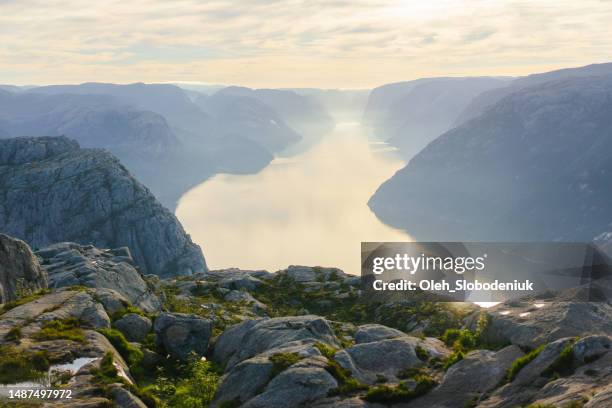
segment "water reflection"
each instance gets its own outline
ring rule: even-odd
[[[334,266],[354,274],[360,273],[360,241],[402,241],[411,240],[408,235],[381,223],[368,208],[366,203],[379,185],[405,164],[388,146],[369,142],[362,128],[356,123],[343,123],[314,147],[295,156],[276,159],[258,175],[218,175],[196,187],[182,197],[177,208],[176,214],[194,240],[202,246],[209,265],[212,269],[228,267],[275,270],[281,269],[291,264]]]

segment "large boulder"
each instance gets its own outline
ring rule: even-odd
[[[471,401],[476,400],[482,395],[496,388],[504,378],[506,371],[516,359],[522,356],[523,352],[516,346],[509,346],[496,352],[488,350],[476,350],[469,353],[460,361],[450,367],[443,377],[440,385],[424,396],[413,401],[408,407],[422,407],[450,408],[467,406]]]
[[[0,140],[0,183],[3,187],[0,197],[0,229],[37,247],[44,247],[54,243],[67,241],[95,245],[101,248],[113,248],[128,247],[140,272],[161,275],[189,274],[207,270],[201,250],[186,233],[175,216],[160,204],[147,188],[140,184],[114,156],[105,150],[79,148],[75,142],[62,137],[45,137],[41,138],[20,138]]]
[[[313,357],[321,356],[320,352],[314,345],[314,340],[307,341],[296,341],[285,344],[277,348],[273,348],[237,364],[221,378],[220,385],[216,393],[215,400],[213,406],[217,407],[231,402],[238,401],[244,402],[249,400],[262,392],[273,377],[274,371],[274,364],[270,357],[279,354],[286,354],[290,353],[298,356],[302,359]]]
[[[423,340],[413,337],[405,336],[392,339],[384,339],[378,341],[358,344],[337,352],[333,358],[343,367],[348,370],[360,381],[367,384],[375,384],[380,376],[397,381],[399,372],[404,369],[416,367],[425,363],[417,354],[416,348],[421,347],[431,358],[436,357],[441,358],[449,354],[441,341],[432,338]]]
[[[242,361],[268,350],[293,341],[306,340],[314,340],[334,346],[338,346],[338,341],[328,321],[322,317],[311,315],[286,317],[257,320],[249,320],[239,324],[225,331],[217,340],[214,347],[213,360],[229,368]]]
[[[204,355],[207,350],[209,341],[212,335],[212,322],[192,314],[172,313],[161,313],[155,320],[154,325],[154,329],[158,346],[162,347],[173,357],[182,360],[186,360],[193,353],[200,355]]]
[[[0,233],[0,303],[4,303],[47,287],[47,278],[46,273],[42,270],[38,261],[27,244],[20,240],[15,239]]]
[[[90,245],[84,246],[74,243],[57,243],[38,251],[37,255],[42,258],[43,266],[49,276],[49,287],[54,288],[76,286],[84,286],[99,289],[105,289],[115,291],[121,295],[133,305],[150,312],[157,311],[161,308],[161,301],[135,267],[135,263],[128,248],[110,249],[99,249]],[[110,302],[112,301],[109,291],[102,291],[101,295]],[[117,307],[111,305],[112,310]]]
[[[133,313],[129,313],[118,320],[114,322],[114,326],[120,331],[122,332],[127,340],[133,342],[142,342],[151,329],[153,324],[149,318]]]
[[[359,326],[355,332],[354,337],[356,343],[367,343],[382,340],[395,338],[405,336],[406,334],[399,330],[382,325],[378,324],[368,324]]]

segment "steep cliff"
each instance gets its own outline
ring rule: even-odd
[[[76,142],[64,137],[44,137],[36,138],[0,139],[0,230],[24,240],[36,247],[43,247],[57,242],[70,241],[107,248],[128,247],[141,272],[160,275],[189,274],[207,269],[200,247],[193,243],[173,214],[163,207],[146,188],[136,180],[131,175],[111,153],[100,149],[81,149]]]

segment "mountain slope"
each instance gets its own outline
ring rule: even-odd
[[[3,187],[0,191],[0,230],[26,241],[37,248],[58,242],[69,241],[109,248],[128,246],[141,272],[161,275],[186,274],[205,270],[206,266],[200,248],[191,241],[174,215],[164,208],[144,186],[134,179],[112,154],[101,149],[80,149],[78,143],[63,137],[21,138],[0,140],[0,183]]]
[[[607,75],[612,74],[612,63],[605,63],[601,64],[593,64],[582,67],[562,69],[543,73],[534,74],[518,78],[512,81],[503,87],[484,92],[476,97],[470,103],[458,117],[455,123],[457,125],[467,122],[469,120],[482,114],[489,108],[506,96],[527,87],[533,86],[547,82],[566,79],[595,76]]]
[[[561,80],[525,88],[502,99],[480,116],[440,136],[380,187],[368,204],[384,222],[406,229],[420,240],[588,240],[605,231],[612,218],[612,207],[608,204],[612,198],[608,174],[612,173],[612,116],[612,75]]]
[[[427,78],[414,81],[386,85],[372,91],[363,119],[366,124],[373,126],[379,137],[389,139],[389,143],[399,148],[404,157],[410,158],[417,153],[433,139],[451,128],[457,117],[473,98],[485,91],[502,86],[506,83],[506,79],[487,77],[468,77],[464,78]]]

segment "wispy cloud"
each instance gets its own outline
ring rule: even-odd
[[[604,61],[612,54],[612,3],[598,0],[543,0],[536,2],[524,0],[433,0],[428,2],[379,0],[212,0],[208,1],[188,0],[104,0],[96,2],[77,0],[0,0],[0,82],[27,83],[78,82],[92,80],[120,82],[143,81],[195,81],[244,84],[254,86],[319,86],[364,87],[422,76],[442,75],[519,74],[546,69]]]

